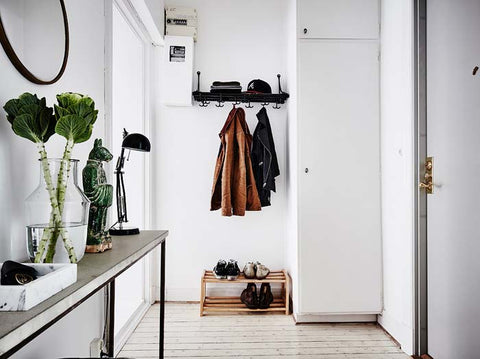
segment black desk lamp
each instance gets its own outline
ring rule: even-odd
[[[125,149],[130,150],[146,152],[150,152],[151,147],[150,142],[146,136],[138,133],[133,133],[129,134],[124,128],[122,147],[121,153],[118,159],[115,172],[116,176],[116,194],[117,206],[118,222],[108,231],[112,235],[130,235],[139,234],[139,228],[125,227],[124,228],[123,223],[128,222],[127,216],[126,197],[123,177],[124,173],[123,170],[125,159]],[[118,228],[115,227],[118,223]]]

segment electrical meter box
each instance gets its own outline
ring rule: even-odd
[[[165,35],[174,36],[184,36],[193,37],[195,42],[197,38],[197,13],[196,9],[192,8],[184,7],[170,6],[165,9]]]
[[[162,77],[163,89],[162,94],[163,104],[171,106],[192,106],[193,69],[194,47],[193,37],[177,36],[165,36],[165,44],[163,48],[164,55],[163,58],[163,73]]]

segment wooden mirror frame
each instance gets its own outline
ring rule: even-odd
[[[28,70],[18,57],[7,36],[2,20],[0,15],[0,42],[9,59],[16,69],[21,74],[28,80],[33,83],[41,85],[47,85],[52,84],[58,81],[62,76],[66,68],[67,63],[68,59],[69,49],[69,28],[67,14],[65,5],[64,0],[59,0],[61,6],[63,17],[65,37],[65,44],[63,61],[60,70],[56,76],[51,80],[41,80]]]

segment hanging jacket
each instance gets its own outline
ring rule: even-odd
[[[226,122],[222,130],[219,135],[221,140],[220,150],[217,159],[214,176],[211,201],[211,211],[222,208],[222,216],[229,216],[233,215],[244,216],[246,210],[251,211],[257,211],[261,210],[261,206],[257,190],[255,184],[255,180],[250,155],[252,140],[245,118],[245,111],[241,108],[233,108],[230,112]]]
[[[256,116],[257,116],[258,122],[253,135],[252,161],[256,185],[260,198],[262,207],[270,206],[270,201],[271,191],[276,191],[275,182],[275,178],[280,174],[274,142],[269,120],[266,109],[262,107]]]

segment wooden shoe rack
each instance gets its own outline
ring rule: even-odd
[[[207,314],[221,313],[238,314],[249,312],[271,312],[288,315],[290,311],[289,304],[290,278],[288,274],[285,270],[279,271],[271,271],[269,275],[264,279],[260,280],[256,279],[247,279],[242,272],[237,279],[232,281],[225,279],[217,279],[212,271],[205,270],[202,275],[201,282],[200,311],[200,316]],[[207,296],[207,283],[226,284],[243,284],[245,288],[247,283],[253,283],[260,284],[262,283],[281,284],[281,297],[275,297],[273,302],[268,309],[249,309],[241,301],[239,296],[235,297],[221,296]]]

